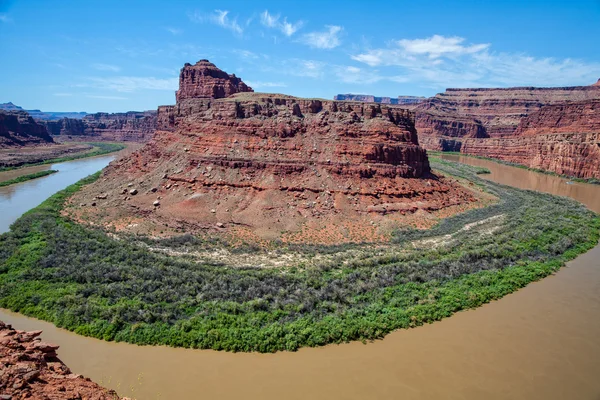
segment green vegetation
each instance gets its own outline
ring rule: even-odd
[[[23,182],[27,181],[50,175],[59,171],[55,170],[47,170],[45,171],[41,171],[34,173],[25,175],[12,179],[6,181],[0,182],[0,187],[8,186],[14,184]]]
[[[139,239],[109,236],[104,231],[77,224],[61,215],[60,211],[66,199],[81,187],[98,178],[97,174],[65,189],[21,217],[0,240],[0,307],[43,319],[80,334],[104,339],[151,345],[165,345],[222,350],[268,352],[356,340],[375,340],[396,329],[416,326],[445,318],[460,310],[476,307],[503,296],[555,272],[566,262],[596,245],[600,236],[600,217],[576,202],[565,198],[499,185],[480,178],[472,167],[442,160],[432,160],[432,166],[442,173],[473,182],[499,199],[491,206],[466,212],[444,220],[430,230],[406,229],[397,232],[392,244],[381,247],[354,245],[355,257],[328,247],[313,246],[303,249],[281,248],[281,252],[301,251],[331,253],[329,260],[313,266],[293,265],[277,268],[242,267],[198,262],[188,257],[177,257],[151,251]],[[180,238],[143,241],[179,249],[196,247],[196,238],[187,235]]]
[[[591,184],[600,185],[600,179],[592,178],[580,178],[563,174],[559,174],[554,172],[541,169],[528,167],[522,164],[515,163],[493,158],[491,158],[463,153],[459,152],[447,152],[433,151],[429,150],[427,154],[437,157],[444,155],[452,155],[470,157],[484,160],[491,161],[501,164],[531,171],[548,175],[555,176],[567,179],[571,181],[576,182]]]
[[[11,167],[1,167],[0,172],[18,169],[26,167],[64,162],[102,155],[122,150],[127,146],[119,143],[90,142],[85,144],[93,145],[95,149],[88,152],[80,153],[58,158],[50,159],[34,163],[27,163],[19,166]]]

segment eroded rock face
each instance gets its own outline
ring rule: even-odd
[[[544,106],[539,110],[522,119],[513,136],[509,137],[479,140],[473,140],[467,139],[462,141],[460,151],[469,154],[495,158],[557,173],[582,178],[593,178],[600,179],[600,100],[588,100],[590,101],[569,102]]]
[[[600,132],[600,99],[594,100],[562,103],[543,106],[540,110],[532,113],[521,120],[515,132],[515,135],[534,135],[554,133],[596,133]]]
[[[86,115],[82,120],[85,125],[85,135],[98,136],[105,140],[126,141],[145,142],[149,141],[156,130],[157,119],[157,115],[156,111],[145,111],[143,112],[111,113],[99,113]]]
[[[52,139],[45,127],[36,123],[26,111],[10,111],[0,110],[0,147],[17,147],[30,145],[54,143]]]
[[[66,137],[70,140],[122,141],[145,142],[149,141],[156,130],[156,111],[145,111],[143,112],[109,113],[102,113],[88,114],[81,119],[65,118],[54,121],[39,120],[38,123],[46,126],[51,135]]]
[[[207,60],[200,60],[194,66],[188,63],[181,69],[179,81],[179,89],[176,94],[176,99],[178,102],[189,98],[224,98],[240,92],[252,92],[253,90],[233,74],[231,75],[221,70]]]
[[[0,321],[0,395],[7,399],[78,399],[101,400],[116,400],[121,398],[114,392],[103,388],[80,375],[73,374],[69,369],[57,356],[57,346],[43,342],[39,337],[41,331],[28,332],[16,330]]]
[[[596,85],[587,86],[550,88],[521,87],[517,88],[485,89],[448,89],[425,102],[416,106],[417,116],[417,128],[419,132],[429,130],[428,134],[436,136],[449,136],[444,126],[451,125],[457,118],[478,121],[485,130],[485,136],[466,136],[472,132],[466,129],[464,137],[497,137],[513,135],[522,118],[533,112],[538,111],[542,106],[560,103],[567,101],[580,101],[596,99],[600,99],[600,86]],[[435,125],[420,119],[423,114],[434,114],[437,120],[443,119],[447,123]]]
[[[479,139],[466,139],[462,140],[460,151],[467,154],[494,158],[515,163],[564,175],[582,178],[593,178],[600,179],[600,132],[594,133],[566,133],[540,134],[499,138]]]
[[[83,190],[77,203],[86,203],[87,197],[107,194],[106,201],[98,202],[97,210],[111,210],[114,226],[134,209],[140,215],[152,215],[145,220],[182,227],[187,231],[218,228],[225,231],[243,229],[261,238],[272,239],[318,225],[332,230],[350,224],[365,227],[375,219],[399,216],[420,211],[425,213],[468,203],[474,200],[471,193],[431,173],[426,152],[419,146],[412,113],[398,106],[367,103],[302,99],[290,96],[256,93],[238,93],[229,97],[216,99],[204,97],[179,99],[176,105],[158,107],[158,130],[150,142],[130,157],[111,164],[107,169],[104,178]],[[122,196],[129,189],[123,186],[124,179],[139,184],[137,196]],[[366,240],[365,236],[353,240]]]

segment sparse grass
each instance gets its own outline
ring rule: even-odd
[[[460,310],[476,307],[519,289],[556,271],[566,262],[596,245],[600,236],[600,218],[580,204],[568,199],[496,184],[478,177],[475,168],[447,161],[432,160],[432,166],[442,173],[472,182],[499,198],[493,205],[468,211],[443,220],[430,230],[405,229],[395,233],[392,247],[384,249],[363,245],[283,247],[279,252],[302,251],[309,257],[327,251],[331,256],[327,261],[310,265],[293,263],[280,268],[233,268],[226,264],[210,264],[150,251],[139,243],[139,238],[113,238],[101,230],[79,225],[60,214],[67,198],[81,187],[97,178],[97,174],[65,189],[21,217],[0,240],[0,307],[43,319],[80,334],[104,339],[151,345],[166,345],[220,350],[269,352],[357,340],[365,341],[379,338],[396,329],[416,326],[445,318]],[[178,249],[212,244],[187,236],[163,240],[160,244]],[[424,240],[436,240],[437,246],[419,245]]]
[[[55,170],[45,170],[47,171],[42,171],[38,172],[17,177],[18,178],[11,179],[6,181],[0,182],[0,187],[3,187],[18,183],[19,183],[31,180],[50,175],[59,171]]]
[[[0,172],[14,170],[27,167],[57,163],[76,160],[91,157],[98,156],[122,150],[127,146],[119,143],[90,142],[91,143],[85,143],[93,146],[97,149],[90,151],[57,158],[50,159],[34,163],[27,163],[13,167],[1,167]]]

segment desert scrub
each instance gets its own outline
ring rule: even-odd
[[[474,168],[453,162],[432,160],[434,170],[474,183],[498,198],[492,206],[472,210],[445,219],[429,230],[398,230],[387,248],[359,244],[340,247],[314,246],[280,250],[284,256],[287,251],[306,251],[309,255],[324,252],[332,255],[331,259],[313,266],[289,264],[281,268],[233,267],[224,263],[210,264],[150,251],[138,238],[114,238],[103,231],[74,223],[60,213],[66,199],[82,186],[94,180],[98,175],[86,179],[53,196],[13,224],[10,232],[0,236],[0,307],[47,320],[80,334],[104,339],[151,345],[165,345],[233,351],[253,351],[268,352],[356,340],[375,340],[396,329],[412,327],[442,319],[460,310],[472,308],[501,297],[556,271],[567,261],[595,246],[599,240],[600,218],[580,204],[568,199],[496,184],[480,178]],[[176,249],[211,245],[188,235],[161,242]]]
[[[21,176],[20,176],[16,178],[5,181],[0,182],[0,187],[8,186],[14,184],[23,182],[31,180],[50,175],[59,171],[55,170],[47,170],[45,171],[41,171],[34,173]]]

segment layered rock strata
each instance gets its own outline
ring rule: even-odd
[[[596,85],[587,86],[548,88],[523,87],[511,88],[489,89],[484,88],[476,89],[448,89],[416,107],[417,115],[417,124],[419,132],[428,125],[432,131],[431,135],[443,137],[450,136],[445,129],[438,129],[434,126],[420,121],[419,115],[428,114],[433,114],[440,118],[445,118],[451,126],[456,117],[467,118],[480,122],[485,130],[486,136],[497,137],[513,135],[522,118],[533,112],[538,111],[542,106],[573,101],[582,101],[600,99],[600,86]]]
[[[36,123],[32,117],[26,111],[8,111],[0,110],[0,148],[9,147],[17,147],[53,143],[53,139],[48,133],[45,127]]]
[[[179,85],[179,89],[176,93],[176,100],[179,101],[190,98],[224,98],[236,93],[245,92],[253,92],[253,89],[246,85],[241,79],[236,77],[235,74],[228,74],[218,68],[212,63],[207,60],[203,59],[192,65],[187,62],[180,72]]]
[[[39,338],[41,331],[28,332],[16,330],[0,321],[0,399],[14,400],[23,399],[78,399],[101,400],[115,400],[119,399],[118,395],[113,391],[108,390],[80,375],[74,374],[68,368],[57,356],[57,346],[43,342]]]
[[[39,121],[39,123],[45,125],[50,133],[55,136],[60,136],[60,139],[67,139],[75,141],[79,140],[112,141],[121,141],[145,142],[149,141],[156,129],[156,111],[146,111],[142,112],[112,113],[101,113],[89,114],[81,119],[64,118],[59,120],[47,121]]]
[[[560,174],[582,178],[591,178],[600,179],[600,100],[590,100],[588,101],[570,102],[545,106],[539,110],[522,119],[513,136],[509,137],[478,140],[464,139],[461,144],[461,151],[468,154],[495,158],[553,172]]]
[[[289,96],[257,93],[238,93],[225,98],[182,97],[180,93],[206,93],[205,88],[193,89],[179,90],[177,105],[159,107],[157,121],[158,130],[152,141],[129,158],[110,164],[102,181],[84,190],[79,201],[102,196],[102,209],[117,210],[125,204],[158,221],[175,221],[189,229],[241,227],[261,237],[276,238],[283,232],[301,229],[302,225],[328,222],[331,227],[358,216],[404,214],[419,211],[432,211],[473,201],[472,195],[453,184],[431,174],[425,151],[419,146],[412,113],[400,107],[389,105],[302,99]],[[198,84],[214,87],[221,82],[221,73],[213,81],[199,80]],[[136,193],[123,186],[123,176],[133,182]],[[189,86],[187,67],[182,70],[181,84]]]

